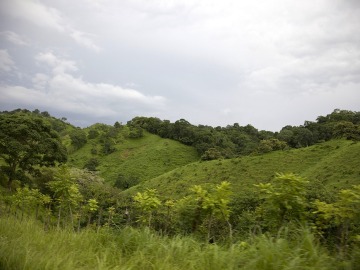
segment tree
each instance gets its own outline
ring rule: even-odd
[[[307,180],[301,177],[291,173],[286,174],[277,174],[271,183],[262,183],[255,185],[259,190],[262,196],[263,202],[257,209],[258,213],[262,216],[263,220],[269,229],[274,229],[276,231],[287,222],[292,221],[303,221],[306,216],[305,208],[307,207],[306,190]]]
[[[85,131],[79,128],[76,129],[70,133],[71,144],[76,148],[74,149],[79,149],[86,144],[87,140],[87,137]]]
[[[278,139],[282,141],[284,141],[290,145],[292,144],[292,140],[294,135],[293,128],[292,126],[286,126],[282,128],[282,129],[277,136]]]
[[[128,176],[121,174],[120,173],[117,177],[116,181],[115,179],[114,187],[116,187],[123,190],[127,189],[138,184],[139,183],[139,179],[135,176],[134,175]]]
[[[267,153],[273,151],[286,149],[287,145],[287,143],[283,141],[278,140],[273,138],[274,139],[261,140],[258,146],[257,151],[260,153]]]
[[[53,130],[39,117],[29,117],[23,114],[0,114],[0,157],[2,157],[7,165],[2,166],[2,170],[8,175],[8,186],[10,190],[14,179],[24,179],[25,173],[35,173],[40,171],[36,169],[36,166],[54,166],[58,162],[66,162],[67,158],[66,148],[61,143],[58,134]]]
[[[293,141],[294,147],[300,148],[301,147],[306,147],[311,145],[314,144],[314,140],[312,132],[310,130],[303,127],[296,127],[293,129],[294,133]]]
[[[95,199],[89,199],[87,203],[87,207],[86,207],[88,211],[88,224],[89,226],[91,222],[91,218],[94,212],[95,213],[98,209],[99,208],[98,201]]]
[[[194,198],[197,203],[199,208],[203,210],[208,221],[208,229],[207,240],[209,241],[211,238],[211,231],[214,219],[222,220],[226,222],[229,228],[229,237],[232,241],[232,227],[229,220],[230,216],[230,209],[229,207],[230,197],[232,193],[230,189],[230,182],[224,181],[211,190],[207,190],[202,187],[198,185],[193,186],[190,190],[194,193]]]
[[[201,156],[201,160],[205,160],[203,161],[210,160],[218,159],[222,158],[222,154],[221,153],[218,149],[214,148],[210,148]]]
[[[356,185],[349,189],[340,190],[336,201],[332,203],[327,203],[316,199],[313,204],[316,210],[312,213],[316,215],[316,226],[321,235],[327,228],[336,227],[339,233],[338,238],[340,254],[346,254],[348,245],[351,239],[353,240],[359,237],[359,230],[358,226],[360,218],[360,185]]]
[[[230,182],[224,181],[217,185],[211,185],[207,188],[199,185],[195,185],[190,188],[191,194],[177,201],[175,205],[178,218],[178,226],[183,228],[185,231],[194,233],[196,232],[205,233],[204,228],[206,231],[206,240],[209,241],[214,240],[215,235],[222,234],[223,230],[222,225],[226,224],[228,226],[230,242],[232,239],[232,226],[230,222],[230,206],[229,206],[232,193],[230,189]],[[217,225],[217,230],[214,229],[214,225]]]
[[[80,202],[83,200],[83,197],[79,190],[79,186],[76,183],[74,177],[71,176],[70,172],[67,167],[63,166],[56,173],[53,181],[49,182],[48,185],[52,192],[53,192],[57,202],[58,202],[58,220],[57,227],[60,228],[60,222],[63,209],[68,209],[72,228],[74,227],[73,217],[74,209],[78,207]]]
[[[90,171],[94,171],[98,170],[95,168],[99,165],[99,161],[95,158],[91,158],[85,163],[84,168],[89,170]]]
[[[156,189],[147,189],[146,191],[142,193],[138,192],[133,198],[137,206],[143,211],[144,215],[139,217],[139,221],[143,223],[143,224],[147,224],[150,229],[153,212],[161,205],[161,202],[157,196],[157,192]]]
[[[345,138],[349,140],[359,141],[360,139],[360,130],[359,125],[355,125],[351,122],[345,121],[341,121],[334,125],[334,129],[333,136],[336,138]]]

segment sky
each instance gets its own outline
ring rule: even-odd
[[[360,112],[360,1],[352,0],[167,0],[0,0],[0,111],[22,108],[31,110],[38,109],[60,118],[65,117],[74,125],[85,127],[97,122],[113,124],[117,121],[124,123],[136,116],[156,117],[173,121],[184,119],[195,125],[225,126],[237,123],[244,125],[250,124],[260,130],[278,131],[286,125],[302,125],[305,120],[315,121],[318,116],[329,114],[336,108]]]

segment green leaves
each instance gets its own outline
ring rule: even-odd
[[[352,220],[360,216],[360,185],[355,185],[357,186],[353,186],[353,189],[347,189],[339,191],[338,200],[333,203],[328,203],[317,200],[313,203],[316,208],[313,214],[316,214],[326,221],[332,220],[336,224],[338,225],[350,220]]]
[[[156,189],[148,189],[142,193],[138,192],[133,198],[137,207],[141,209],[144,213],[145,215],[140,216],[138,221],[148,225],[150,228],[151,224],[152,212],[158,208],[161,204],[161,202],[157,196],[157,192]]]
[[[257,210],[260,215],[269,228],[278,229],[284,222],[293,221],[291,220],[301,221],[305,219],[306,215],[305,209],[308,205],[306,198],[306,186],[309,182],[305,179],[292,173],[286,174],[276,174],[276,177],[269,183],[264,184],[262,183],[255,185],[259,190],[261,198],[263,199],[263,203],[259,206]]]
[[[0,155],[8,165],[3,167],[8,177],[8,186],[11,188],[12,181],[16,179],[21,180],[18,175],[20,174],[25,175],[25,172],[33,173],[37,172],[36,165],[45,166],[51,166],[55,165],[55,162],[65,162],[67,159],[67,155],[65,147],[61,143],[58,134],[51,129],[41,118],[35,117],[31,117],[21,114],[0,114]]]

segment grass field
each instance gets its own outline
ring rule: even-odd
[[[127,227],[115,230],[103,228],[97,232],[92,230],[84,230],[78,233],[64,230],[56,230],[44,231],[41,225],[30,220],[21,222],[13,218],[0,217],[0,269],[17,270],[49,269],[53,270],[96,269],[100,270],[109,269],[128,270],[132,269],[175,270],[193,270],[260,269],[285,270],[300,269],[316,270],[335,269],[351,269],[351,262],[341,263],[330,257],[326,251],[318,245],[307,229],[301,229],[290,232],[285,230],[276,237],[254,236],[246,242],[241,242],[226,246],[222,246],[215,244],[206,244],[198,242],[189,237],[183,237],[179,236],[171,238],[159,236],[146,229],[135,229]]]

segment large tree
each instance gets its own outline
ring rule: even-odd
[[[26,173],[36,173],[39,166],[54,166],[58,162],[64,162],[68,159],[66,149],[62,144],[56,131],[52,130],[50,126],[46,124],[41,117],[33,117],[26,114],[14,114],[0,113],[0,157],[5,161],[6,165],[0,167],[8,177],[8,187],[11,188],[14,179],[23,180]]]

